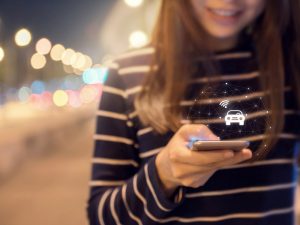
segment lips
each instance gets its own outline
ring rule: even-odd
[[[243,11],[239,9],[231,9],[213,8],[207,8],[207,11],[211,19],[217,23],[223,25],[231,25],[237,22],[240,17],[241,16]]]
[[[210,12],[217,15],[227,17],[231,17],[236,16],[242,11],[240,10],[235,10],[219,9],[213,9],[209,8]]]

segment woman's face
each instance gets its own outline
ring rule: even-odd
[[[216,38],[226,39],[229,38],[236,38],[243,29],[257,18],[261,14],[265,7],[265,0],[191,0],[192,5],[195,10],[201,24],[208,33],[212,36]]]

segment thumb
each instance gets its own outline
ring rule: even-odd
[[[213,133],[208,127],[202,124],[186,124],[188,125],[184,125],[179,129],[178,134],[184,141],[188,141],[189,142],[195,140],[220,140],[220,138]]]

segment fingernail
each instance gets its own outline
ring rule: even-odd
[[[252,154],[250,154],[246,151],[244,149],[243,154],[243,158],[248,159],[252,158]]]

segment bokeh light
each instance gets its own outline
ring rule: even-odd
[[[29,98],[29,101],[30,103],[36,105],[34,106],[39,106],[41,105],[43,100],[42,101],[41,95],[37,94],[31,94]]]
[[[132,33],[131,34],[129,38],[130,47],[134,48],[138,48],[143,46],[147,44],[148,42],[148,37],[146,33],[142,31],[135,31]]]
[[[68,95],[65,91],[61,90],[58,90],[54,92],[53,97],[53,102],[56,106],[61,107],[66,106],[68,103],[69,99]]]
[[[142,5],[144,1],[142,0],[124,0],[127,5],[131,7],[138,7]]]
[[[42,101],[40,105],[39,104],[40,108],[46,109],[49,108],[52,104],[52,93],[50,92],[46,91],[42,93],[41,96]]]
[[[80,68],[79,69],[83,71],[84,71],[92,67],[93,63],[92,59],[90,59],[92,58],[86,55],[84,56],[85,58],[85,64]]]
[[[46,55],[50,52],[52,45],[50,41],[50,40],[47,39],[47,38],[43,38],[39,40],[36,44],[36,49],[37,53],[41,54],[42,55]]]
[[[97,84],[101,83],[102,84],[106,81],[108,74],[108,69],[104,67],[100,67],[102,68],[91,68],[86,70],[83,74],[82,78],[84,82],[84,83],[89,84]]]
[[[28,102],[29,99],[31,94],[32,94],[31,89],[27,87],[23,87],[19,89],[18,94],[18,99],[22,102],[24,102],[22,103]]]
[[[71,58],[71,64],[75,69],[79,69],[83,67],[85,64],[85,57],[82,53],[78,52],[76,52]]]
[[[45,90],[45,83],[42,81],[37,80],[32,83],[31,88],[33,94],[40,94],[44,92]]]
[[[24,28],[22,29],[21,29],[16,33],[15,37],[15,41],[17,45],[22,47],[25,46],[26,46],[31,42],[32,36],[29,30],[28,30]]]
[[[47,61],[44,55],[38,54],[40,53],[35,53],[31,58],[31,66],[35,69],[41,69],[45,67]]]
[[[90,103],[97,99],[97,98],[99,94],[99,92],[96,87],[95,87],[91,85],[87,85],[83,87],[80,92],[80,101],[85,104]]]
[[[4,57],[5,57],[5,53],[3,48],[1,46],[0,48],[0,62],[3,61]]]
[[[65,50],[62,55],[62,61],[64,65],[71,65],[71,60],[72,58],[75,53],[76,52],[72,49],[69,48]]]
[[[50,56],[52,59],[52,60],[56,61],[60,61],[62,58],[62,56],[65,50],[64,46],[60,44],[55,44],[57,45],[54,45],[52,49],[51,48]]]
[[[81,106],[81,102],[79,96],[79,92],[71,91],[73,90],[68,90],[67,93],[69,97],[69,105],[75,108],[77,108]]]

